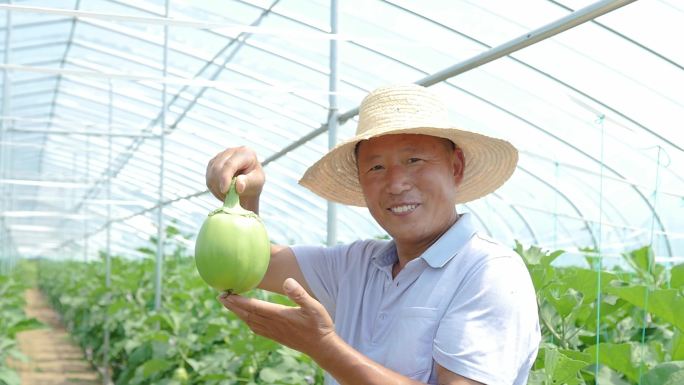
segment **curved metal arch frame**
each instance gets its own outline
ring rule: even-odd
[[[575,146],[545,129],[502,107],[478,96],[473,93],[452,84],[447,80],[446,82],[466,93],[517,119],[545,134],[550,136],[586,157],[622,179],[628,184],[625,177],[616,170]],[[637,188],[630,184],[630,186],[642,199],[649,208],[657,222],[661,230],[665,233],[667,233],[665,226],[655,208],[644,194]],[[666,235],[665,238],[666,244],[669,256],[672,256],[673,254],[669,239]]]
[[[566,199],[567,201],[567,196]],[[581,215],[581,214],[580,213],[580,215]]]
[[[509,55],[509,59],[563,86],[603,107],[645,131],[677,149],[684,152],[684,149],[676,144],[628,116],[599,100],[563,81],[533,66],[522,60]],[[428,18],[418,13],[395,4],[387,0],[380,0],[383,2],[398,8],[415,16],[439,26],[483,47],[489,49],[493,47],[475,38],[436,21]],[[595,20],[590,21],[598,25],[602,28],[607,30],[651,53],[666,61],[679,67],[684,70],[684,68],[667,58],[610,28]],[[571,9],[553,0],[548,0],[565,9],[572,11]]]
[[[84,194],[84,199],[87,199],[87,195],[88,195],[90,194],[86,194],[85,196]],[[132,154],[133,151],[128,152]],[[133,147],[137,147],[135,146],[130,146]],[[124,162],[123,162],[124,164],[126,163]],[[123,165],[122,166],[123,168]]]
[[[453,87],[488,104],[493,107],[502,111],[522,121],[526,124],[539,130],[544,131],[541,127],[537,126],[517,115],[505,109],[500,106],[461,88],[448,81],[443,82]],[[371,50],[375,53],[396,61],[404,65],[426,74],[425,72],[406,63],[400,61],[396,59],[385,55],[377,51],[371,49],[367,47],[361,47],[363,48]],[[594,158],[571,145],[561,140],[557,137],[549,132],[545,132],[551,136],[555,139],[567,145],[593,160],[596,161]],[[591,235],[595,245],[596,241],[593,232],[591,232],[588,222],[584,221],[587,229]],[[662,223],[658,217],[659,226],[661,224],[661,230],[666,233]],[[570,201],[565,195],[556,189],[559,195],[564,196],[566,200]],[[655,216],[655,213],[654,209],[647,200],[647,203],[651,209]],[[325,131],[326,126],[322,126],[319,134]],[[624,179],[626,184],[627,183],[624,177],[623,177],[618,173],[615,175],[621,176],[623,181]],[[672,248],[668,248],[670,255],[672,254],[671,249]],[[576,206],[575,207],[573,203],[573,207],[578,210]],[[578,212],[581,218],[583,216]],[[639,194],[640,192],[637,190]],[[669,246],[669,240],[668,243]]]
[[[663,228],[663,230],[664,230],[664,229]]]
[[[79,97],[76,95],[69,95],[73,97]],[[88,100],[91,102],[93,102],[93,100]],[[59,80],[62,77],[58,77]],[[294,61],[292,62],[299,63],[295,61]],[[114,31],[112,32],[116,32],[118,31]],[[54,102],[53,105],[54,107]],[[75,23],[75,20],[74,21]]]
[[[601,164],[601,162],[580,150],[576,147],[568,143],[540,127],[505,109],[500,106],[485,99],[471,92],[467,91],[462,88],[457,86],[447,80],[444,82],[455,88],[490,105],[491,106],[522,121],[526,124],[549,135],[560,142],[569,146],[595,162]],[[663,233],[668,234],[659,216],[655,211],[655,209],[648,200],[633,184],[632,187],[647,204],[657,221]],[[619,173],[609,167],[608,169],[623,180],[626,184],[630,183]],[[672,255],[671,245],[666,235],[665,238],[669,254]],[[421,70],[402,62],[401,63],[422,72]],[[534,70],[543,73],[544,72],[536,69]],[[383,55],[382,53],[375,51],[378,54]],[[545,74],[554,79],[551,75]],[[393,58],[387,57],[394,60],[398,60]],[[369,49],[367,46],[363,48]],[[325,132],[324,127],[320,127],[324,130]]]
[[[529,223],[515,205],[514,205],[509,202],[498,193],[494,191],[493,195],[500,199],[503,202],[509,206],[514,213],[518,216],[525,226],[529,232],[533,239],[535,243],[538,243],[538,238],[535,231]]]

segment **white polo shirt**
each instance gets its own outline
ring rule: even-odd
[[[445,234],[418,258],[407,263],[396,278],[392,278],[392,265],[398,260],[394,241],[368,240],[328,248],[320,246],[296,246],[292,248],[308,285],[333,318],[337,334],[350,345],[381,365],[419,381],[436,384],[436,363],[462,376],[491,385],[504,384],[524,385],[537,353],[540,337],[535,292],[528,272],[521,258],[509,247],[505,247],[476,231],[468,214],[464,214]],[[333,378],[326,374],[326,384],[338,384]]]

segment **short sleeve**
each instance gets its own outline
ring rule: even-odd
[[[519,257],[513,255],[490,258],[475,267],[449,305],[437,329],[433,349],[433,356],[436,362],[447,369],[462,376],[491,385],[504,384],[524,384],[537,353],[540,337],[536,296],[528,271]]]
[[[333,247],[317,246],[293,246],[292,250],[296,258],[307,284],[311,289],[319,302],[321,302],[332,317],[335,318],[336,302],[339,289],[339,284],[343,276],[350,269],[350,264],[354,263],[354,250],[358,248],[360,242],[356,242],[348,245],[338,245]]]

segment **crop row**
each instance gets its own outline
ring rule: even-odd
[[[255,335],[240,321],[216,300],[217,292],[207,287],[196,272],[193,258],[168,255],[164,265],[162,310],[154,311],[154,259],[130,260],[114,256],[111,261],[111,287],[106,287],[102,260],[88,263],[72,261],[41,261],[39,272],[41,289],[60,313],[70,333],[79,342],[96,366],[103,367],[107,356],[109,370],[115,383],[137,385],[141,384],[170,385],[203,384],[209,385],[248,384],[305,384],[322,383],[322,373],[307,356]],[[286,298],[254,290],[252,294],[276,302],[284,302]],[[105,348],[104,340],[106,329],[109,335],[109,347]]]
[[[24,331],[42,327],[41,323],[35,319],[27,316],[24,309],[26,303],[24,295],[25,290],[32,284],[32,278],[35,273],[35,266],[27,263],[21,263],[10,273],[4,275],[0,273],[0,385],[20,385],[20,379],[18,375],[8,364],[8,360],[24,361],[28,359],[19,351],[16,338],[18,333]]]
[[[552,264],[563,252],[546,252],[534,247],[525,250],[518,244],[515,250],[525,258],[536,289],[543,335],[543,342],[528,383],[532,385],[549,384],[664,385],[684,384],[684,265],[668,266],[656,264],[652,249],[645,247],[624,253],[624,268],[617,267],[612,271],[604,271],[598,257],[586,256],[587,268],[572,266],[557,267]]]
[[[111,287],[105,287],[103,261],[86,263],[73,261],[42,261],[39,270],[40,287],[63,318],[68,328],[96,365],[103,366],[106,353],[110,370],[117,384],[150,384],[173,385],[200,384],[322,384],[322,372],[309,358],[302,354],[255,335],[231,313],[225,310],[216,299],[216,293],[201,280],[195,269],[194,260],[183,253],[175,252],[166,256],[164,264],[163,301],[160,311],[154,311],[154,258],[132,260],[116,257],[111,260]],[[529,385],[550,384],[674,385],[684,383],[684,265],[666,266],[656,263],[651,249],[646,247],[623,254],[626,269],[602,270],[598,258],[586,256],[587,267],[569,266],[558,267],[552,264],[563,251],[547,252],[535,247],[524,249],[518,244],[516,250],[526,262],[536,289],[542,327],[543,341],[529,381]],[[256,290],[250,294],[273,302],[292,304],[284,297]],[[109,335],[108,352],[103,343],[106,329]]]

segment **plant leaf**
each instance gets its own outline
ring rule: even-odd
[[[637,286],[615,287],[608,287],[607,291],[657,316],[662,318],[666,321],[671,323],[684,332],[684,298],[677,289],[649,289],[647,299],[647,287],[642,285]]]
[[[684,333],[680,330],[675,330],[672,342],[672,349],[671,353],[673,361],[677,361],[684,360]]]
[[[632,383],[626,379],[621,375],[607,366],[600,366],[599,372],[596,378],[596,384],[605,385],[631,385]],[[592,370],[593,373],[593,367]]]
[[[598,348],[598,362],[611,368],[616,371],[626,375],[631,381],[638,382],[639,373],[638,364],[639,363],[633,362],[633,345],[630,343],[615,344],[611,343],[602,343],[589,347],[584,352],[588,354],[595,360],[596,355],[596,351]]]
[[[166,371],[173,366],[173,363],[167,360],[155,358],[150,360],[149,360],[142,365],[142,373],[144,377],[148,378],[154,374]]]
[[[37,329],[45,327],[46,325],[34,318],[24,319],[18,322],[12,326],[8,329],[7,334],[11,337],[15,336],[19,332]]]
[[[572,289],[569,289],[558,298],[552,294],[546,295],[545,297],[555,308],[559,315],[563,318],[569,316],[572,311],[578,308],[582,303],[582,296],[576,291]]]
[[[656,366],[649,371],[642,377],[641,385],[679,385],[684,384],[684,361],[673,361],[671,362],[663,363]]]
[[[599,274],[595,271],[583,268],[573,267],[567,269],[563,277],[564,282],[566,282],[573,288],[582,293],[584,299],[583,303],[587,304],[596,300],[598,292],[598,282]],[[611,281],[618,279],[616,275],[608,272],[601,272],[600,275],[602,292],[610,285]]]
[[[670,286],[673,288],[677,288],[684,287],[684,263],[676,265],[671,269],[671,275]]]
[[[633,250],[627,253],[623,253],[623,256],[637,271],[643,275],[649,275],[649,270],[654,264],[654,257],[649,246],[645,246],[635,250]]]
[[[7,385],[20,385],[20,377],[11,369],[7,367],[0,367],[0,383],[3,383]]]
[[[523,249],[522,244],[516,241],[516,245],[515,250],[523,258],[527,265],[538,265],[549,266],[556,258],[564,253],[563,249],[552,252],[548,252],[536,246],[531,246],[526,250]]]
[[[545,349],[545,354],[544,358],[545,366],[545,372],[549,383],[558,384],[564,384],[571,385],[580,384],[581,380],[579,374],[580,370],[587,366],[588,362],[583,361],[570,358],[556,349]]]

